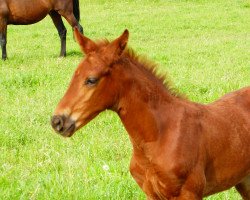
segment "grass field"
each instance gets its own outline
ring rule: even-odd
[[[116,114],[108,111],[101,114],[69,139],[64,139],[53,132],[50,123],[50,118],[58,102],[64,93],[71,78],[73,72],[82,57],[77,44],[73,41],[71,29],[68,25],[67,48],[68,55],[65,59],[58,58],[59,52],[59,39],[51,20],[48,18],[34,25],[26,26],[8,26],[8,61],[0,61],[0,199],[115,199],[145,199],[145,197],[130,175],[128,168],[131,155],[131,146],[126,132]],[[102,0],[86,1],[80,0],[81,6],[81,23],[84,27],[86,36],[96,39],[103,38],[113,39],[122,33],[125,28],[129,28],[130,34],[129,44],[137,53],[145,55],[159,64],[159,70],[163,73],[168,73],[171,80],[177,89],[188,96],[191,100],[203,103],[211,102],[226,93],[240,88],[250,84],[250,0],[193,0],[187,1],[181,0],[129,1],[110,1]],[[235,190],[231,190],[206,198],[210,200],[241,199]]]

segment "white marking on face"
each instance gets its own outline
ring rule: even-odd
[[[72,115],[76,115],[77,120],[82,114],[83,113],[85,112],[87,105],[87,103],[91,97],[94,91],[93,88],[92,90],[85,92],[84,95],[78,97],[77,103],[75,105],[73,109],[73,111]]]
[[[87,89],[87,91],[83,95],[79,97],[79,104],[77,102],[73,109],[71,113],[70,118],[75,121],[75,124],[76,128],[77,128],[82,125],[83,122],[84,124],[85,118],[86,120],[89,116],[90,114],[89,110],[87,113],[88,102],[91,98],[93,93],[94,93],[95,89],[93,88],[89,88],[91,89]]]
[[[84,112],[80,114],[77,121],[76,120],[76,125],[77,127],[81,125],[83,123],[85,123],[85,119],[86,121],[87,117],[88,119],[91,113],[89,112]],[[83,110],[85,110],[84,107]]]
[[[63,114],[66,116],[69,116],[71,113],[71,109],[69,107],[63,110]]]
[[[84,102],[88,101],[91,97],[94,91],[94,89],[90,89],[92,90],[87,91],[84,96],[83,98],[83,102]]]
[[[71,119],[74,121],[76,121],[80,118],[81,114],[82,113],[78,113],[76,112],[71,115]]]
[[[76,128],[78,128],[81,124],[81,122],[79,121],[75,124]]]
[[[62,110],[59,109],[59,112],[57,111],[56,110],[55,115],[62,115],[69,116],[71,112],[71,109],[68,107]]]

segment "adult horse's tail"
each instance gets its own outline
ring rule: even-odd
[[[80,18],[80,13],[79,4],[79,0],[73,0],[73,11],[74,15],[78,22],[79,22]]]

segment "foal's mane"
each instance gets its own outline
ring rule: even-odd
[[[175,87],[173,87],[173,85],[170,79],[169,78],[167,73],[159,73],[159,71],[158,64],[147,59],[147,57],[136,54],[134,50],[131,48],[127,48],[125,51],[125,55],[127,56],[132,60],[133,60],[141,66],[148,72],[147,75],[152,76],[155,78],[156,78],[157,82],[165,86],[165,87],[170,94],[180,98],[184,98],[184,96],[177,91]]]
[[[147,59],[147,57],[136,54],[134,50],[132,48],[128,47],[127,47],[124,52],[123,55],[127,58],[134,62],[138,68],[141,67],[148,73],[145,73],[145,75],[154,77],[157,81],[159,83],[165,86],[166,89],[170,94],[179,98],[186,98],[183,94],[179,93],[179,91],[174,87],[173,86],[167,74],[168,73],[161,74],[163,73],[159,73],[158,66],[157,64]],[[102,39],[104,40],[100,40],[96,43],[99,47],[103,46],[106,46],[111,43],[110,42],[110,41],[106,39]]]

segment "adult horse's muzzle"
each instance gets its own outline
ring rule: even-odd
[[[54,130],[61,135],[65,137],[69,137],[72,136],[75,131],[75,121],[71,120],[70,118],[63,115],[54,115],[51,120],[51,124]]]

